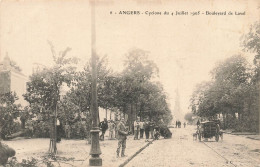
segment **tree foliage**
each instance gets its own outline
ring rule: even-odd
[[[167,100],[167,96],[163,89],[163,86],[158,82],[151,81],[158,76],[158,68],[154,62],[148,59],[149,53],[140,49],[133,49],[126,54],[125,67],[123,71],[119,73],[114,73],[108,66],[108,61],[106,56],[101,56],[97,58],[97,84],[98,106],[105,109],[110,109],[111,111],[118,110],[122,113],[127,114],[130,121],[129,126],[137,116],[156,121],[163,119],[165,123],[169,123],[172,119],[171,112]],[[91,102],[91,92],[92,70],[90,61],[87,63],[82,71],[73,71],[75,70],[66,64],[73,60],[64,58],[69,49],[61,52],[60,56],[55,56],[56,54],[52,48],[53,57],[55,64],[52,68],[47,68],[42,71],[32,75],[28,84],[27,92],[24,96],[26,100],[30,103],[30,107],[33,112],[44,117],[45,117],[46,122],[57,106],[58,110],[58,116],[64,122],[68,123],[74,127],[80,122],[87,122],[87,131],[90,130],[92,119],[90,110]],[[60,100],[60,89],[64,83],[67,84],[69,89],[64,96]]]
[[[184,119],[190,123],[192,123],[193,119],[192,116],[193,118],[194,114],[190,112],[191,113],[186,113],[184,117]]]
[[[58,109],[60,105],[60,99],[62,88],[64,89],[64,85],[70,86],[74,77],[76,67],[71,66],[77,62],[77,59],[73,58],[67,58],[67,53],[72,49],[67,48],[57,54],[52,43],[49,42],[54,63],[53,67],[46,68],[39,72],[35,73],[31,76],[30,75],[30,80],[27,84],[27,92],[24,96],[25,100],[29,102],[31,108],[33,108],[33,112],[37,114],[35,115],[40,115],[43,119],[43,121],[49,122],[54,132],[54,136],[56,136],[56,126],[57,113]],[[54,147],[50,149],[52,153],[53,151],[55,154],[57,150],[56,145],[56,139],[54,142]]]
[[[18,100],[18,98],[15,92],[7,92],[9,93],[1,94],[0,95],[0,130],[1,136],[4,140],[7,135],[11,135],[13,133],[17,132],[17,126],[19,126],[15,121],[19,115],[19,113],[21,109],[21,106],[22,105],[14,103]]]
[[[221,62],[211,71],[212,81],[199,84],[193,93],[190,101],[192,112],[197,115],[203,117],[212,117],[221,114],[223,118],[224,128],[233,128],[239,131],[259,131],[259,82],[260,38],[260,23],[256,23],[250,27],[250,31],[246,34],[242,36],[242,45],[245,51],[249,51],[255,53],[254,60],[252,66],[242,55],[235,55]]]

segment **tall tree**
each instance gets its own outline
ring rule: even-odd
[[[84,113],[87,117],[87,121],[88,127],[91,127],[92,120],[90,111],[91,101],[91,63],[89,62],[85,66],[83,71],[76,72],[72,86],[73,85],[64,98],[62,106],[65,114],[66,112],[65,119],[69,120],[70,115],[77,113],[78,114]],[[101,57],[97,57],[97,84],[98,102],[98,106],[107,109],[112,108],[114,103],[114,77],[111,69],[107,66],[108,61],[106,55]]]
[[[137,116],[138,111],[137,111],[140,106],[140,99],[142,92],[142,88],[144,84],[152,79],[153,77],[158,76],[158,68],[154,62],[148,59],[149,52],[139,49],[134,49],[130,50],[126,56],[125,64],[125,68],[122,73],[122,83],[121,81],[122,92],[121,97],[123,106],[123,112],[128,112],[126,111],[128,107],[129,106],[130,106],[129,119],[129,124],[131,125],[135,116]]]
[[[211,73],[213,78],[211,82],[200,84],[194,92],[191,101],[191,108],[195,114],[205,117],[211,117],[221,113],[223,115],[224,123],[224,128],[228,127],[233,128],[250,130],[251,128],[255,130],[255,126],[257,121],[251,116],[255,115],[252,110],[252,106],[255,106],[256,101],[256,97],[253,93],[251,89],[254,88],[252,82],[252,72],[251,68],[246,59],[243,56],[237,55],[231,57],[220,63],[213,69]],[[254,121],[254,125],[249,125],[248,123]]]
[[[52,67],[45,69],[30,76],[30,80],[27,84],[27,92],[24,96],[27,101],[32,105],[38,105],[38,112],[42,112],[47,114],[47,120],[52,120],[51,124],[53,124],[54,135],[53,139],[51,138],[50,152],[56,154],[57,152],[56,137],[57,139],[57,130],[56,126],[57,120],[57,115],[58,105],[60,101],[60,93],[62,85],[67,84],[65,85],[70,86],[71,82],[72,82],[76,67],[74,67],[71,65],[77,63],[77,58],[67,58],[67,53],[72,49],[67,48],[57,54],[51,42],[49,42],[54,63]]]
[[[248,88],[248,95],[246,99],[248,101],[247,106],[247,111],[252,114],[252,118],[249,120],[253,122],[248,125],[251,126],[251,129],[254,129],[259,132],[259,126],[255,126],[254,124],[259,125],[259,117],[260,105],[259,101],[260,99],[259,95],[260,89],[260,23],[259,21],[250,26],[250,28],[249,32],[243,35],[242,38],[241,43],[245,51],[247,51],[251,52],[255,54],[253,62],[255,66],[253,68],[251,75],[252,75],[250,84]]]

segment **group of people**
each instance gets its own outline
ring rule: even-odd
[[[181,123],[182,125],[181,121],[176,121],[176,125],[175,128],[178,128],[176,127],[181,128]],[[183,125],[185,129],[186,126],[186,122],[185,121]]]
[[[148,138],[154,139],[158,139],[159,135],[159,127],[154,121],[150,121],[146,120],[144,121],[139,121],[139,119],[135,120],[133,125],[134,129],[134,140],[138,140],[143,138],[145,133],[145,138],[146,140],[144,141],[148,141],[150,139]]]
[[[134,140],[136,140],[143,139],[145,134],[145,141],[148,141],[148,139],[154,139],[155,137],[158,138],[159,136],[159,126],[153,121],[149,121],[147,120],[143,121],[139,121],[139,119],[138,119],[134,121],[133,125],[132,129],[133,127]],[[111,140],[117,138],[118,132],[118,125],[120,121],[106,120],[108,119],[104,118],[104,121],[100,122],[99,127],[101,132],[100,139],[101,140],[103,141],[104,140],[104,136],[107,130],[109,131],[109,135],[108,139]],[[129,131],[128,132],[129,134]]]
[[[123,118],[120,119],[115,121],[104,118],[104,121],[100,122],[99,126],[101,133],[99,139],[103,141],[104,140],[104,136],[107,130],[109,131],[109,138],[107,138],[111,140],[117,138],[118,140],[118,146],[116,151],[117,155],[118,158],[119,156],[121,147],[122,148],[121,153],[121,157],[125,157],[126,139],[130,132],[128,127],[126,125],[125,119]],[[149,121],[147,118],[145,121],[141,121],[138,119],[136,119],[133,124],[132,129],[133,127],[134,140],[136,140],[143,139],[145,134],[146,143],[147,141],[148,143],[149,139],[153,139],[158,140],[161,135],[165,138],[170,138],[172,134],[165,124],[164,126],[163,120],[161,120],[156,123],[153,121]]]
[[[117,138],[117,126],[119,122],[119,121],[108,120],[108,122],[106,118],[104,118],[104,121],[100,122],[99,126],[101,131],[102,132],[100,136],[100,140],[104,141],[102,140],[104,140],[104,136],[107,130],[109,131],[109,140],[113,140],[113,139]]]
[[[158,140],[160,136],[163,136],[165,138],[171,138],[172,134],[169,129],[164,123],[163,120],[161,120],[156,123],[153,121],[149,121],[147,118],[145,121],[141,121],[138,119],[137,118],[134,122],[133,126],[134,130],[134,140],[138,140],[143,138],[145,133],[146,142],[147,141],[149,141],[149,137],[152,139]],[[117,156],[118,158],[119,156],[121,146],[122,148],[121,156],[123,157],[125,156],[126,140],[128,133],[128,128],[126,127],[124,118],[121,118],[121,119],[117,126],[118,139]]]

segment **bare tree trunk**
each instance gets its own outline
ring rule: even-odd
[[[223,129],[226,129],[226,115],[223,111],[222,113],[223,119]]]
[[[151,110],[149,110],[149,121],[151,121]]]
[[[136,120],[138,116],[138,106],[137,101],[135,106],[136,110],[135,109],[136,113]]]
[[[57,152],[57,102],[56,104],[55,111],[55,115],[54,130],[54,153],[56,156]]]
[[[56,143],[57,139],[57,103],[56,106],[54,113],[54,118],[52,119],[55,119],[51,121],[53,121],[51,126],[53,126],[53,129],[51,133],[52,133],[50,137],[50,141],[49,152],[54,154],[55,156],[57,153],[57,141]]]
[[[106,120],[107,118],[107,106],[106,108]]]
[[[132,135],[133,133],[132,129],[133,119],[133,105],[131,102],[130,109],[129,122],[129,127],[131,131]]]

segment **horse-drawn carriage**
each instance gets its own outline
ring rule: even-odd
[[[206,122],[201,122],[199,126],[198,127],[197,134],[200,142],[202,138],[206,139],[210,139],[214,137],[215,137],[215,139],[218,143],[220,136],[222,140],[223,138],[223,131],[222,133],[220,129],[220,125],[219,121],[204,121]]]

